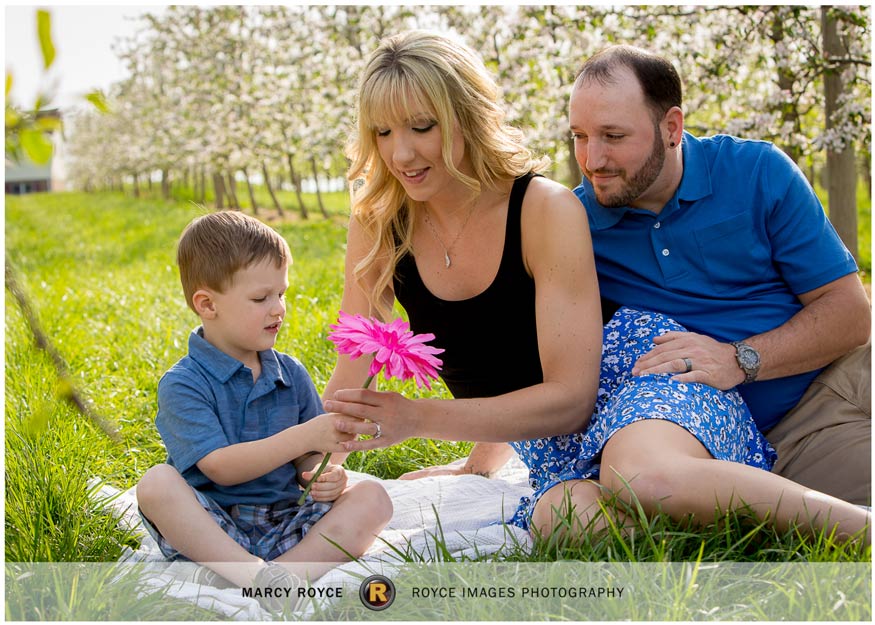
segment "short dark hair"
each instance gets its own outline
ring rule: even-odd
[[[188,224],[181,235],[177,249],[177,261],[184,293],[188,306],[194,310],[192,296],[199,288],[207,288],[222,292],[229,286],[235,272],[265,260],[270,260],[278,267],[291,262],[291,254],[288,244],[280,234],[257,219],[237,211],[225,210],[201,215]]]
[[[635,74],[642,89],[647,103],[651,109],[655,120],[660,120],[668,110],[675,106],[682,107],[682,85],[680,77],[672,63],[660,56],[633,46],[620,44],[607,47],[588,59],[581,68],[576,79],[574,89],[580,88],[584,82],[595,81],[603,85],[610,85],[616,80],[615,71],[621,67],[627,67]]]

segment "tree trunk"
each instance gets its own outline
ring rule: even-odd
[[[165,168],[161,170],[161,183],[162,197],[165,201],[169,201],[171,196],[170,191],[170,182],[169,171]]]
[[[236,210],[240,210],[240,205],[237,197],[236,188],[236,181],[233,173],[229,172],[227,175],[227,185],[226,189],[229,197],[229,205]]]
[[[140,197],[140,193],[138,175],[139,174],[135,173],[133,175],[133,191],[135,199]]]
[[[248,171],[246,168],[241,168],[245,178],[252,209],[254,215],[258,215],[259,208],[256,200],[251,182],[249,178]]]
[[[203,180],[201,176],[201,170],[197,167],[193,173],[193,190],[192,197],[194,202],[198,203],[203,204]]]
[[[202,205],[206,203],[206,179],[205,166],[201,165],[199,170],[200,192],[199,201]]]
[[[791,124],[796,132],[800,132],[799,112],[795,103],[791,97],[784,101],[776,102],[775,108],[781,115],[782,122]],[[781,91],[792,94],[796,75],[788,68],[779,66],[777,70],[778,76],[777,84]],[[773,15],[769,37],[776,46],[785,41],[785,33],[782,15]],[[798,146],[790,145],[782,145],[782,150],[796,163],[800,162],[801,150]]]
[[[223,178],[220,172],[213,172],[213,182],[215,198],[215,207],[218,211],[224,209],[224,200],[225,192]]]
[[[311,157],[310,161],[312,170],[314,183],[316,191],[317,199],[320,211],[322,215],[327,220],[329,217],[324,206],[318,181],[318,172],[317,165],[315,157]]]
[[[280,217],[284,216],[283,210],[276,196],[270,181],[268,170],[264,161],[261,164],[264,182],[268,192],[277,211]]]
[[[848,141],[843,147],[835,149],[827,148],[827,182],[829,217],[840,237],[854,257],[858,260],[857,229],[856,172],[856,160],[854,146]],[[821,12],[824,58],[826,64],[824,76],[825,108],[826,127],[828,131],[834,127],[834,114],[838,106],[838,101],[844,89],[840,68],[831,65],[830,58],[844,56],[845,52],[838,34],[836,21],[830,13],[830,7],[822,6]]]
[[[581,171],[576,159],[573,137],[566,140],[566,144],[568,151],[568,158],[567,163],[570,183],[572,187],[576,187],[581,182]]]
[[[293,163],[293,157],[289,152],[287,155],[287,160],[292,184],[298,201],[301,218],[305,220],[309,217],[308,212],[304,204],[300,188],[300,181],[296,173]]]

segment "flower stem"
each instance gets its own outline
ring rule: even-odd
[[[324,471],[331,457],[331,452],[326,452],[322,461],[312,478],[302,493],[297,502],[299,506],[303,505],[313,485],[317,480],[317,479]],[[375,376],[369,375],[365,381],[362,388],[367,389]]]

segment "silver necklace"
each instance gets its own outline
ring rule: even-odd
[[[444,258],[446,268],[450,268],[451,264],[450,252],[458,241],[465,229],[473,213],[476,204],[472,204],[467,216],[459,231],[449,246],[446,246],[441,238],[438,234],[436,229],[431,221],[427,207],[424,214],[425,220],[430,229],[432,234],[444,250]]]

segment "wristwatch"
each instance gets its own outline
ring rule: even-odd
[[[736,359],[739,366],[745,374],[744,384],[752,382],[756,379],[759,371],[761,362],[760,355],[757,350],[742,341],[734,341],[730,343],[736,348]]]

